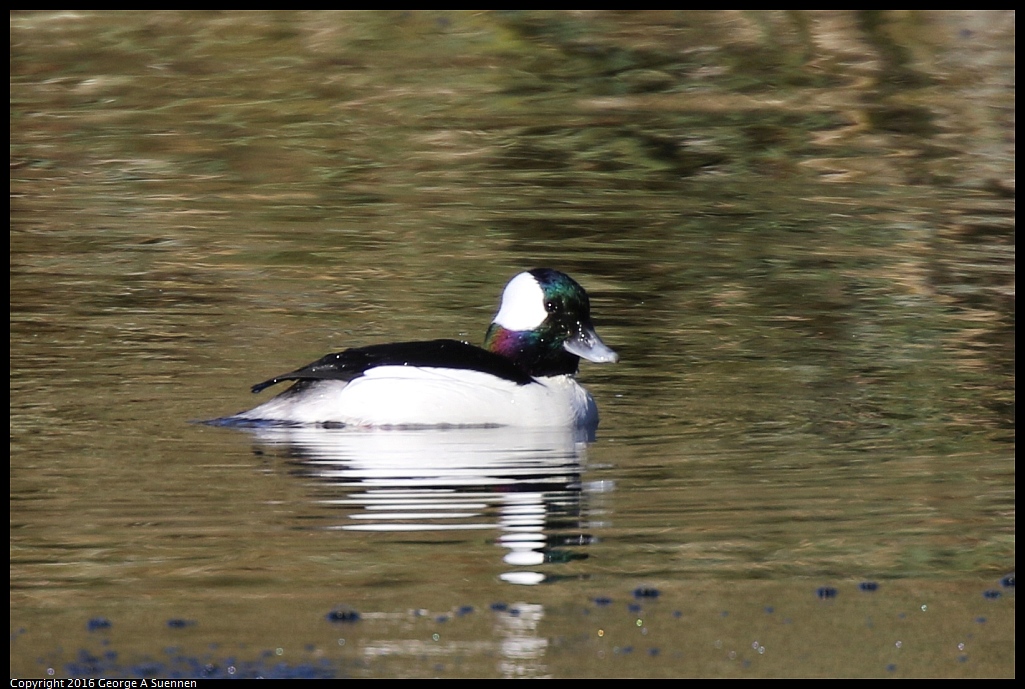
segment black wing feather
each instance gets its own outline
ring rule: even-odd
[[[396,366],[431,367],[481,371],[523,385],[533,382],[533,378],[509,359],[467,343],[448,339],[428,341],[386,344],[349,349],[342,352],[328,355],[302,368],[270,379],[253,386],[252,392],[257,393],[280,382],[291,380],[337,380],[350,381],[372,368],[385,365]]]

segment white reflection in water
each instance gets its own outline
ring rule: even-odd
[[[578,531],[585,522],[580,480],[588,436],[572,429],[477,428],[378,430],[305,427],[272,427],[252,430],[263,444],[287,448],[289,457],[303,468],[303,474],[318,481],[314,503],[344,509],[345,521],[328,527],[344,531],[397,532],[500,530],[496,543],[508,551],[502,560],[512,567],[535,567],[567,556],[556,549],[562,544],[584,545],[591,539]],[[545,581],[544,573],[518,570],[500,575],[508,583],[531,585]],[[570,528],[578,533],[562,536],[553,544],[549,534],[556,519],[561,532]]]
[[[434,634],[429,641],[419,638],[409,638],[389,640],[371,640],[364,643],[361,650],[364,658],[371,659],[389,656],[422,658],[429,657],[442,659],[477,654],[499,657],[497,668],[501,676],[508,678],[547,677],[549,672],[544,660],[548,651],[549,641],[539,630],[539,626],[545,615],[544,606],[519,602],[499,611],[494,611],[494,625],[495,639],[483,639],[471,641],[449,639],[446,634]]]
[[[538,628],[544,616],[544,609],[542,605],[518,603],[509,609],[516,613],[500,616],[498,628],[502,635],[500,671],[504,677],[538,676],[546,671],[545,666],[536,664],[544,660],[548,647],[548,639],[538,633]]]

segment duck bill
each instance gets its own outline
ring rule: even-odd
[[[574,355],[595,363],[616,363],[619,358],[616,352],[604,344],[593,328],[588,325],[581,325],[579,332],[563,343],[563,348]]]

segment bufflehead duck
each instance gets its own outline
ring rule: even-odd
[[[252,386],[254,394],[283,381],[296,381],[289,389],[253,409],[210,422],[217,425],[255,426],[281,424],[322,424],[367,427],[519,426],[596,428],[599,416],[592,396],[574,380],[580,357],[597,363],[618,362],[618,355],[601,341],[591,324],[589,299],[583,288],[569,276],[552,269],[535,269],[517,275],[506,285],[498,311],[486,334],[483,348],[450,339],[374,345],[332,353],[306,366]]]

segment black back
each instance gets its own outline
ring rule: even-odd
[[[533,378],[511,360],[499,355],[467,343],[448,339],[439,339],[430,341],[385,344],[349,349],[342,352],[328,355],[302,368],[270,379],[253,386],[252,392],[257,393],[282,381],[342,380],[349,381],[378,366],[401,366],[447,368],[485,372],[520,385],[525,385],[534,382]]]

